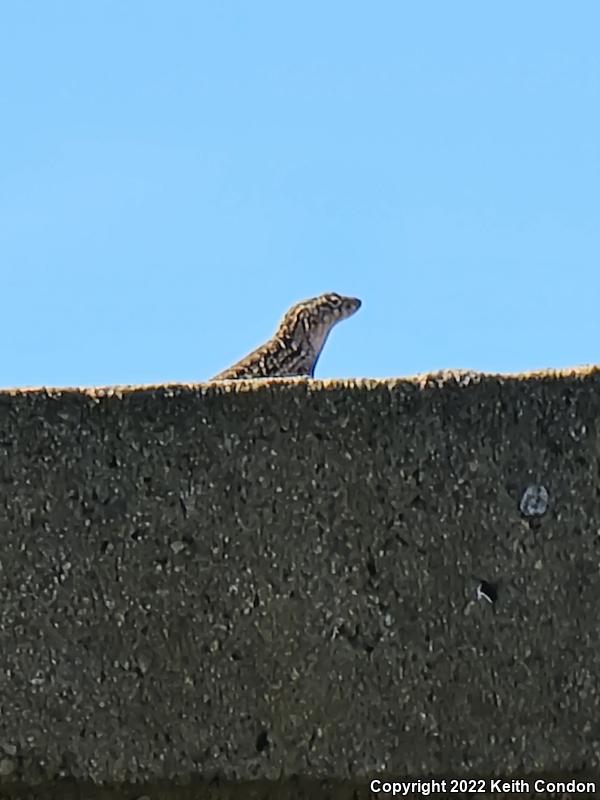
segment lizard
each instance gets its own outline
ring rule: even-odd
[[[316,364],[329,334],[334,325],[355,313],[361,307],[361,301],[357,298],[341,296],[335,293],[326,293],[314,298],[302,301],[291,307],[283,317],[273,337],[230,367],[213,377],[212,381],[243,379],[282,377],[313,377]]]

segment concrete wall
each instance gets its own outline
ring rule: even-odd
[[[342,787],[369,777],[537,773],[600,774],[600,437],[600,371],[508,377],[444,374],[403,381],[261,383],[103,391],[0,392],[0,778],[6,787],[49,785],[63,777],[81,786],[105,782],[114,788],[136,782],[168,786],[191,779],[230,781],[230,788],[254,780],[332,780]],[[492,599],[476,597],[479,580]]]

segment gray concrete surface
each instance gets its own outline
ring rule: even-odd
[[[220,779],[234,786],[254,780],[330,780],[343,787],[369,777],[537,773],[600,774],[600,655],[598,618],[600,594],[600,372],[590,371],[518,377],[441,375],[407,381],[328,383],[285,382],[107,391],[0,392],[0,779],[6,788],[45,786],[62,779],[76,786],[150,784],[175,787],[180,781]],[[475,595],[479,580],[496,596],[494,604]]]

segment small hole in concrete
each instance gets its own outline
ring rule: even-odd
[[[259,733],[256,742],[256,748],[258,752],[262,752],[268,749],[270,744],[268,737],[268,733],[265,729]]]

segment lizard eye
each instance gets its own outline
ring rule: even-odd
[[[341,303],[341,297],[336,294],[330,294],[325,297],[329,305],[334,308],[338,308]]]

